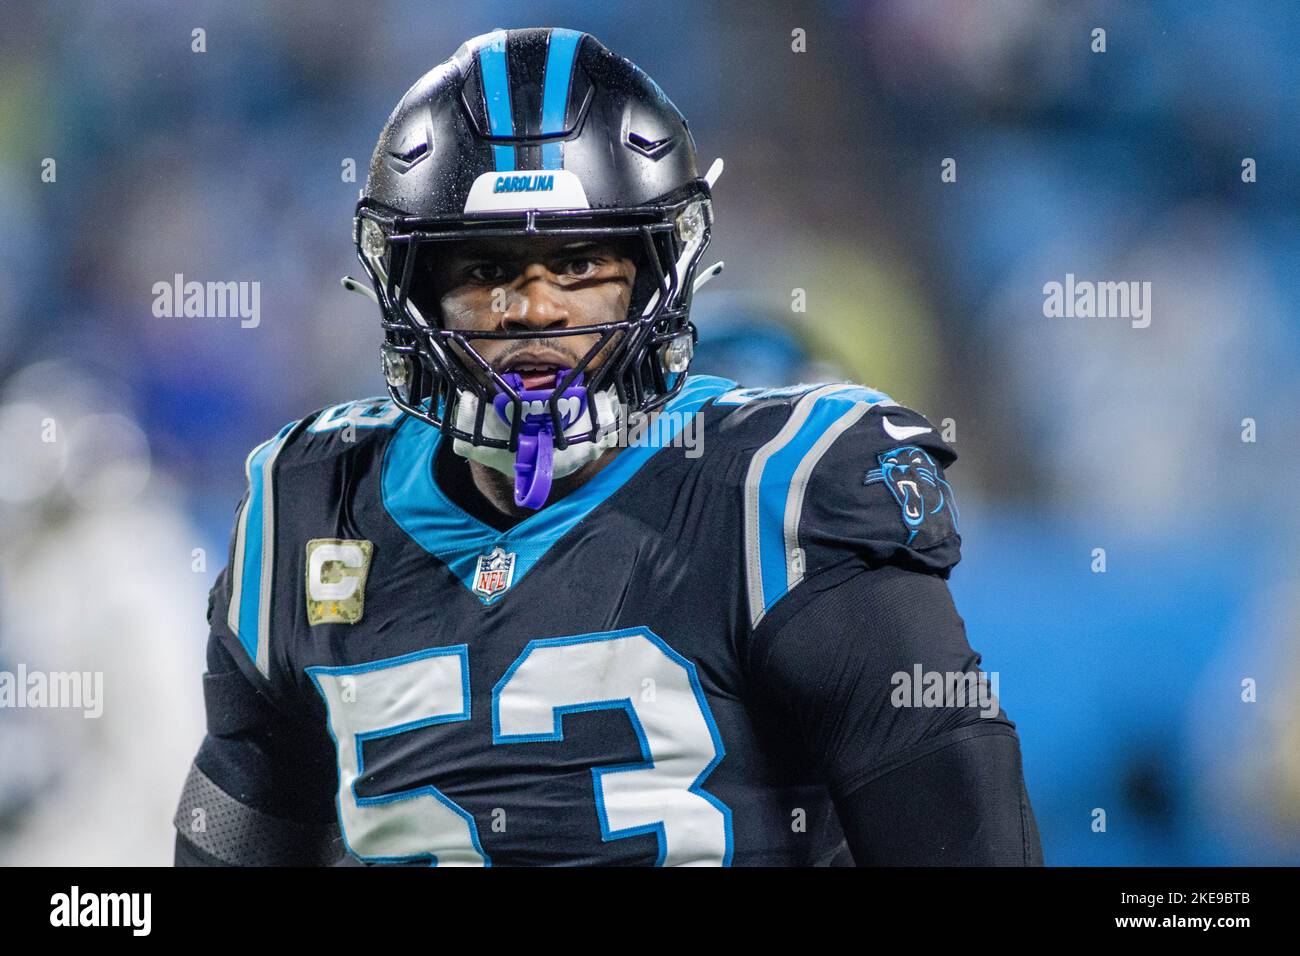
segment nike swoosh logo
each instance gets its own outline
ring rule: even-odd
[[[900,426],[893,424],[889,418],[882,416],[882,420],[885,432],[894,440],[901,441],[932,431],[931,427],[911,426]]]

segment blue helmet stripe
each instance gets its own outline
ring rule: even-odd
[[[506,52],[507,34],[503,29],[490,34],[486,43],[480,48],[479,55],[483,85],[487,107],[490,133],[494,136],[514,136],[514,129],[511,108]],[[513,171],[515,167],[515,148],[511,145],[493,145],[495,169],[499,171]]]
[[[545,72],[541,120],[541,131],[543,135],[563,132],[570,85],[576,51],[583,34],[575,30],[556,28],[550,34]],[[555,141],[542,144],[542,169],[563,169],[563,141]]]

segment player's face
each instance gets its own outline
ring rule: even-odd
[[[637,268],[625,242],[575,237],[487,238],[456,242],[434,259],[429,273],[430,288],[438,300],[445,328],[463,331],[558,331],[623,320],[627,315]],[[529,368],[543,370],[530,375],[521,372],[526,387],[544,386],[548,367],[574,367],[599,340],[598,333],[521,340],[471,339],[471,344],[498,373]],[[587,367],[594,371],[617,340],[617,334]]]

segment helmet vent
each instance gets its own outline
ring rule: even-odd
[[[628,146],[649,158],[658,159],[672,148],[675,139],[672,135],[657,139],[652,139],[633,131],[629,131],[626,140]]]
[[[404,173],[417,164],[429,154],[431,137],[428,127],[411,130],[394,148],[387,150],[391,165],[399,172]]]
[[[427,152],[429,144],[421,142],[400,153],[390,153],[394,158],[399,160],[408,164],[412,164]]]

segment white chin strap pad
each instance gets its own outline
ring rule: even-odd
[[[556,479],[567,476],[600,456],[618,441],[618,425],[616,392],[611,386],[597,393],[588,393],[588,403],[595,401],[600,420],[606,429],[596,442],[585,440],[592,426],[590,408],[585,409],[582,415],[564,434],[572,441],[565,449],[555,448],[553,454],[552,477]],[[507,449],[476,445],[457,437],[453,443],[453,452],[467,459],[480,462],[514,480],[515,474],[515,453]],[[472,393],[460,391],[458,395],[455,422],[457,429],[473,434],[479,401]],[[492,408],[484,414],[483,436],[506,441],[510,438],[510,428]]]

